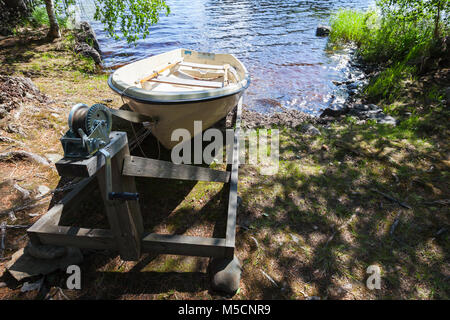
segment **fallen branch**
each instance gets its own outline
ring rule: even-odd
[[[67,300],[70,300],[70,298],[65,295],[62,289],[62,288],[59,287],[58,290],[59,288],[59,294],[60,292],[61,296]]]
[[[423,202],[424,204],[433,205],[437,204],[440,205],[446,206],[450,205],[450,199],[443,199],[441,200],[437,200],[429,202]]]
[[[30,199],[30,192],[26,189],[23,188],[16,183],[13,186],[14,188],[22,194],[22,198],[25,199]]]
[[[265,272],[261,269],[260,270],[265,277],[272,283],[277,287],[278,287],[277,283]]]
[[[2,222],[0,226],[0,238],[1,236],[0,243],[0,258],[2,258],[3,260],[4,251],[6,248],[5,242],[6,236],[6,223],[4,222]]]
[[[44,203],[46,201],[40,201],[33,203],[15,207],[10,209],[4,210],[0,212],[0,216],[7,214],[8,214],[11,212],[15,213],[21,211],[29,209],[34,208]]]
[[[15,159],[26,159],[30,161],[35,162],[42,165],[49,166],[50,166],[50,163],[44,158],[43,157],[33,153],[21,150],[19,151],[13,151],[2,153],[0,155],[0,160],[5,161]]]
[[[253,239],[255,243],[257,248],[259,249],[259,244],[256,238],[252,236],[251,235],[251,239]]]
[[[4,136],[0,136],[0,142],[11,143],[16,143],[20,145],[22,145],[24,144],[20,141]]]
[[[348,224],[350,224],[356,216],[356,213],[355,213],[345,222],[338,227],[336,231],[334,231],[332,235],[328,238],[325,244],[325,247],[333,240],[337,232],[348,226]]]
[[[373,189],[372,187],[371,191],[372,191],[379,194],[383,196],[389,200],[390,200],[397,203],[401,206],[408,209],[412,209],[412,207],[405,203],[393,197],[388,194],[382,192],[376,189]]]
[[[393,224],[392,225],[390,229],[390,233],[391,237],[393,235],[396,228],[400,221],[400,218],[401,214],[399,213],[396,217]]]
[[[6,225],[6,228],[13,229],[20,229],[24,228],[27,229],[31,227],[31,225]]]
[[[71,182],[70,182],[62,187],[51,190],[45,194],[38,196],[22,205],[1,211],[0,212],[0,216],[7,214],[11,213],[10,212],[14,213],[25,210],[34,208],[44,203],[46,201],[40,201],[55,193],[60,192],[61,192],[75,188],[75,187],[84,182],[84,178],[80,181],[75,183]],[[38,201],[34,203],[30,203],[34,201]]]

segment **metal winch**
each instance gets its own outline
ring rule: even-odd
[[[89,158],[93,156],[103,156],[105,160],[106,186],[106,197],[110,200],[138,200],[139,196],[137,193],[121,192],[112,192],[111,155],[104,147],[110,143],[110,135],[112,127],[112,110],[101,104],[95,104],[90,107],[81,103],[72,107],[68,119],[69,129],[64,136],[60,139],[63,147],[65,158]]]
[[[67,158],[88,158],[95,154],[99,149],[107,145],[110,141],[109,135],[112,127],[112,115],[108,108],[101,104],[95,104],[90,107],[84,104],[78,104],[73,106],[69,114],[68,122],[69,128],[65,135],[60,139],[64,150],[64,156]]]

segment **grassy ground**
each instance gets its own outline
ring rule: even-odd
[[[243,165],[240,169],[239,194],[243,201],[238,210],[237,253],[243,264],[241,287],[233,299],[303,299],[314,296],[326,299],[448,299],[450,293],[449,190],[449,109],[441,101],[443,84],[428,79],[428,84],[418,80],[404,84],[402,99],[383,105],[386,111],[395,114],[403,123],[395,128],[368,123],[359,125],[353,118],[320,129],[321,136],[307,136],[295,129],[281,128],[279,172],[274,176],[261,175],[257,166]],[[50,44],[36,40],[20,44],[13,39],[8,47],[0,43],[1,74],[23,74],[31,77],[41,90],[55,100],[54,104],[38,106],[39,111],[24,111],[20,119],[27,137],[0,132],[4,136],[20,140],[25,146],[2,143],[0,150],[24,148],[42,155],[63,152],[58,140],[66,129],[66,118],[72,104],[78,102],[90,104],[111,98],[110,107],[119,107],[121,102],[107,87],[105,74],[92,73],[92,64],[67,50],[67,39]],[[124,262],[115,254],[104,252],[88,252],[82,265],[83,278],[81,291],[64,289],[65,275],[61,272],[47,277],[48,286],[55,299],[64,299],[56,287],[63,287],[64,294],[71,299],[109,298],[114,299],[213,299],[222,297],[209,291],[207,271],[208,259],[165,255],[145,255],[139,262]],[[138,191],[143,193],[141,204],[146,229],[158,232],[208,236],[223,235],[223,220],[226,209],[226,189],[220,184],[195,183],[160,180],[137,180]],[[33,190],[41,183],[53,188],[61,184],[55,170],[36,166],[23,162],[9,163],[0,163],[1,180],[13,179],[22,187]],[[80,214],[63,222],[83,226],[106,226],[101,207],[97,206],[98,190],[81,205],[90,209],[91,214]],[[0,297],[4,299],[34,299],[43,297],[35,292],[20,293],[20,286],[5,273],[0,279],[9,285],[0,289]],[[6,258],[26,243],[25,230],[8,229]],[[369,265],[378,265],[382,270],[381,290],[366,289],[367,269]],[[31,224],[40,217],[29,217],[30,213],[45,213],[50,203],[49,199],[39,207],[16,213],[18,220],[8,224]],[[2,210],[21,203],[19,194],[5,185],[2,190]],[[0,274],[5,271],[4,262],[0,262]],[[404,115],[413,109],[414,117]],[[155,141],[150,139],[146,153]],[[398,200],[388,200],[382,193]],[[426,94],[432,88],[436,94]]]

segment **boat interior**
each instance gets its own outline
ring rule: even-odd
[[[238,72],[230,59],[222,59],[227,56],[234,58],[230,55],[218,55],[207,53],[200,53],[188,50],[181,50],[181,56],[171,55],[167,56],[166,59],[149,59],[147,66],[147,75],[136,80],[135,85],[148,91],[163,91],[167,92],[194,91],[223,88],[228,88],[236,85],[242,80]]]

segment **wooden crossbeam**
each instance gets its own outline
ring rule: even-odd
[[[94,156],[87,159],[76,159],[64,158],[58,161],[55,165],[60,176],[90,177],[97,173],[105,164],[105,159],[101,156]],[[116,132],[112,131],[110,135],[111,142],[104,148],[110,153],[111,157],[113,157],[128,143],[127,138],[126,132]]]
[[[147,234],[142,240],[142,247],[145,252],[154,252],[158,253],[195,256],[208,257],[217,257],[222,258],[228,256],[233,249],[227,246],[225,238],[214,238],[196,237],[179,235]]]
[[[149,177],[186,180],[218,182],[228,183],[230,176],[230,172],[226,171],[213,170],[213,169],[189,165],[179,164],[174,164],[167,161],[131,156],[125,156],[122,175],[127,176]]]
[[[115,249],[115,243],[112,234],[109,230],[81,228],[70,226],[59,226],[60,217],[64,210],[69,211],[69,206],[75,201],[81,201],[85,196],[89,194],[90,188],[88,187],[95,176],[82,180],[71,192],[65,196],[34,224],[26,231],[35,244],[45,244],[63,246],[74,246],[82,248],[101,249]]]
[[[39,238],[41,244],[55,245],[60,246],[72,246],[82,248],[101,250],[116,250],[116,243],[110,230],[102,229],[94,229],[82,228],[71,226],[58,226],[49,224],[44,227],[46,228],[33,233]]]

